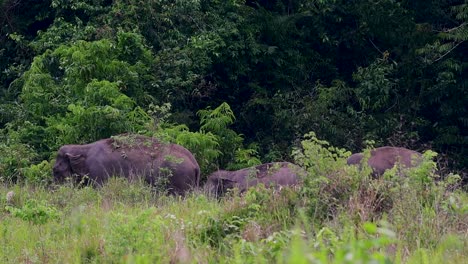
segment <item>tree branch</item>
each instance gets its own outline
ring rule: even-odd
[[[442,55],[438,58],[431,62],[434,63],[440,60],[446,56],[461,44],[465,41],[460,41],[460,42],[456,44],[449,50]]]
[[[395,61],[387,56],[386,54],[379,49],[377,45],[373,42],[371,38],[368,38],[368,39],[373,46],[378,52],[382,54],[382,56],[388,57],[393,63],[397,64],[396,61]]]
[[[456,30],[464,26],[468,25],[468,22],[465,22],[461,24],[460,25],[453,28],[448,29],[444,30],[433,30],[434,32],[441,33],[448,33]]]

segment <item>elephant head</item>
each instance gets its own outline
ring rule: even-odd
[[[53,176],[55,181],[59,182],[63,182],[66,178],[71,176],[74,174],[84,175],[84,162],[86,158],[85,153],[81,153],[77,148],[69,145],[61,147],[58,153],[55,163],[53,167]]]
[[[213,196],[218,197],[225,193],[227,190],[236,187],[236,182],[229,178],[229,171],[220,170],[211,174],[208,178],[206,185],[206,190],[208,194]]]
[[[361,161],[364,155],[361,153],[356,153],[352,155],[347,159],[347,164],[350,165],[360,165],[361,163]]]

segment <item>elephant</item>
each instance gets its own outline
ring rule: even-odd
[[[183,194],[190,189],[198,187],[200,178],[200,168],[192,153],[180,145],[161,142],[155,138],[131,134],[124,134],[100,140],[93,143],[82,145],[64,145],[59,149],[53,169],[53,177],[56,182],[62,182],[66,178],[72,176],[77,180],[88,179],[94,186],[100,186],[112,176],[124,177],[130,180],[142,179],[153,186],[161,183],[165,183],[170,193]]]
[[[238,188],[241,193],[246,191],[250,187],[262,183],[267,187],[278,186],[290,186],[298,184],[301,180],[301,177],[305,176],[305,171],[297,165],[287,162],[275,162],[271,163],[267,163],[234,171],[219,170],[213,173],[209,176],[204,188],[209,194],[218,197],[224,194],[228,189]]]
[[[384,174],[386,170],[391,169],[397,164],[399,164],[406,168],[410,168],[417,167],[421,163],[422,159],[422,154],[418,152],[409,149],[398,147],[385,146],[371,150],[371,155],[368,161],[368,165],[373,170],[372,174],[375,178]],[[347,160],[347,165],[361,165],[361,161],[364,156],[364,153],[355,153],[350,156]]]

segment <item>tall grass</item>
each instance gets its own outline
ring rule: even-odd
[[[220,199],[213,199],[196,190],[185,197],[163,195],[142,183],[130,183],[122,179],[112,179],[100,189],[68,185],[53,187],[25,184],[0,186],[0,263],[6,263],[464,263],[468,257],[468,194],[458,187],[457,175],[438,177],[431,159],[431,153],[427,154],[423,166],[406,172],[406,176],[401,176],[399,170],[390,171],[378,179],[371,178],[369,169],[361,171],[345,165],[344,160],[349,153],[329,146],[312,135],[295,154],[298,161],[308,173],[301,186],[273,190],[258,186],[241,195],[235,191]],[[5,197],[10,190],[14,192],[13,196]]]

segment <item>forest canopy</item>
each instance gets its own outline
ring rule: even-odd
[[[432,149],[439,153],[440,166],[467,174],[468,158],[468,0],[384,0],[380,1],[308,0],[231,0],[227,1],[207,0],[76,0],[66,1],[0,0],[0,151],[0,178],[14,180],[23,177],[35,166],[51,166],[41,161],[50,161],[60,145],[85,143],[124,132],[155,134],[188,147],[196,156],[205,172],[221,167],[238,168],[256,163],[291,159],[291,151],[310,130],[333,145],[359,152],[370,140],[376,146],[389,145],[406,147],[416,150]]]

